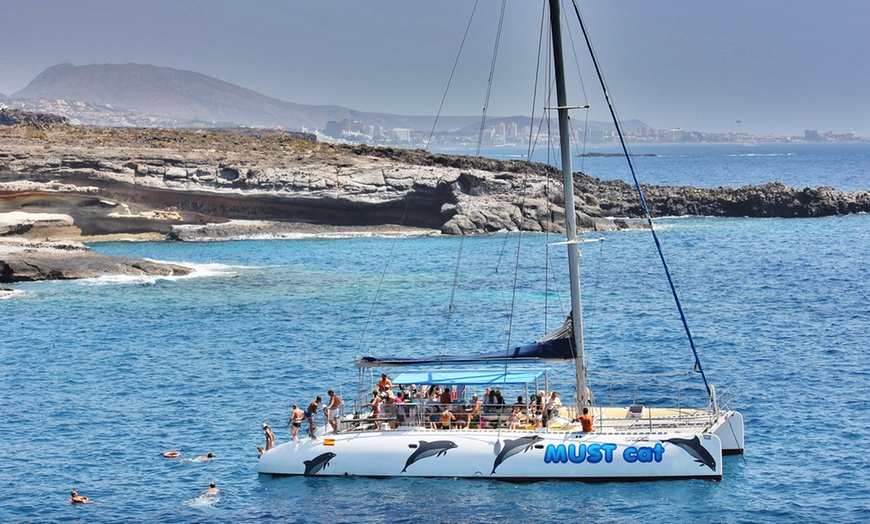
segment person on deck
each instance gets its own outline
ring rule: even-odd
[[[372,416],[376,429],[380,429],[380,419],[382,418],[383,400],[378,390],[373,390],[372,394],[373,396],[372,402],[369,405],[372,411]]]
[[[440,421],[441,425],[441,429],[446,430],[450,428],[451,421],[455,421],[456,419],[455,415],[450,411],[450,406],[451,405],[447,404],[442,411],[439,416]]]
[[[512,412],[509,419],[509,429],[519,429],[520,427],[521,419],[522,415],[520,406],[514,405],[512,409]]]
[[[293,408],[291,414],[291,416],[288,422],[288,426],[292,426],[291,429],[291,435],[294,442],[298,442],[298,432],[302,422],[305,418],[305,412],[299,408],[297,404],[293,404]]]
[[[452,402],[451,388],[447,386],[441,387],[440,403],[445,406],[449,406]]]
[[[265,451],[270,450],[274,446],[275,440],[275,435],[266,423],[262,423],[262,427],[265,433],[266,441]]]
[[[583,432],[594,432],[593,421],[593,417],[589,413],[589,409],[584,406],[582,415],[573,421],[575,422],[579,421]]]
[[[327,420],[333,429],[333,433],[338,433],[339,415],[339,408],[342,404],[342,400],[333,390],[329,390],[328,395],[330,399],[327,409]]]
[[[439,405],[434,403],[431,407],[431,411],[427,407],[427,413],[429,413],[430,421],[430,429],[437,429],[440,415]]]
[[[470,404],[466,408],[465,412],[466,422],[465,429],[470,428],[472,422],[476,422],[479,428],[480,421],[479,419],[482,408],[482,404],[478,399],[477,395],[473,395]]]
[[[554,419],[559,416],[559,410],[562,406],[561,400],[560,400],[556,391],[553,391],[547,401],[545,406],[548,420]]]
[[[386,373],[382,373],[381,378],[378,383],[379,390],[383,390],[392,389],[393,385]]]
[[[543,422],[544,400],[544,392],[540,391],[532,401],[529,406],[529,412],[530,416],[534,413],[535,427],[541,427]]]
[[[318,411],[320,411],[319,405],[322,401],[322,396],[317,396],[315,400],[311,402],[307,408],[304,413],[305,419],[309,422],[308,431],[308,436],[311,438],[315,438],[316,428],[316,415]]]

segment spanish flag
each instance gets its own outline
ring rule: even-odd
[[[324,439],[323,441],[323,445],[326,446],[334,446],[335,442],[334,439]]]

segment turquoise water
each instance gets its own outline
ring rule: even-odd
[[[857,522],[870,520],[867,395],[870,378],[865,364],[870,326],[870,216],[849,217],[780,220],[691,218],[660,221],[659,229],[710,378],[718,387],[733,386],[733,404],[746,418],[746,456],[725,457],[723,482],[694,481],[590,484],[563,482],[517,484],[467,480],[272,478],[256,474],[256,447],[264,442],[260,424],[269,422],[281,443],[290,437],[284,426],[292,403],[303,404],[333,388],[350,400],[358,384],[352,357],[369,353],[410,355],[488,351],[529,341],[563,320],[568,302],[561,249],[549,253],[556,275],[545,294],[546,237],[526,234],[517,258],[516,237],[307,239],[190,244],[157,242],[92,244],[96,251],[192,264],[199,270],[194,278],[49,282],[15,285],[17,292],[0,302],[3,333],[0,374],[0,522],[364,522],[388,520],[396,522],[634,522],[779,522],[812,521]],[[647,232],[608,232],[605,242],[584,245],[582,257],[587,350],[592,384],[599,402],[607,403],[612,386],[620,404],[632,390],[625,375],[656,372],[652,393],[639,392],[641,403],[656,404],[660,390],[699,390],[697,377],[681,374],[693,364]],[[187,460],[212,451],[220,460],[205,462],[163,459],[162,452],[178,449]],[[450,325],[445,320],[460,251],[462,256]],[[67,502],[71,489],[100,502],[76,507]],[[211,481],[223,491],[216,497],[199,496]],[[522,269],[513,298],[514,262],[519,257]],[[557,369],[556,378],[567,385],[570,372]]]

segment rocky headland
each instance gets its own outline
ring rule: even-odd
[[[0,238],[50,239],[82,241],[110,238],[167,238],[179,240],[216,240],[264,235],[377,230],[388,233],[468,235],[502,231],[561,232],[564,210],[560,187],[561,175],[551,166],[520,161],[503,161],[398,149],[331,145],[315,142],[305,135],[258,129],[184,131],[151,129],[84,129],[57,122],[28,122],[0,127],[0,218]],[[643,187],[653,216],[682,216],[817,217],[870,211],[870,192],[840,193],[831,188],[794,189],[775,183],[737,188]],[[632,186],[620,181],[604,181],[576,172],[574,179],[580,229],[599,230],[634,227],[643,210]]]

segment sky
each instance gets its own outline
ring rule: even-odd
[[[314,0],[0,0],[0,94],[10,95],[23,88],[47,67],[66,62],[78,65],[138,63],[195,71],[286,101],[315,105],[337,105],[367,112],[420,115],[440,114],[480,116],[486,105],[488,117],[540,114],[542,104],[532,102],[542,9],[537,1],[507,0],[497,54],[493,59],[502,2],[493,0]],[[587,0],[579,4],[619,115],[623,119],[638,119],[655,128],[802,136],[805,128],[870,136],[870,2],[863,0]],[[570,104],[591,104],[588,115],[571,114],[576,119],[608,120],[604,101],[588,93],[601,91],[588,71],[581,82],[570,77]],[[494,61],[491,95],[487,98],[487,81]],[[571,34],[578,49],[582,38],[575,29]],[[455,62],[456,71],[446,91]]]

